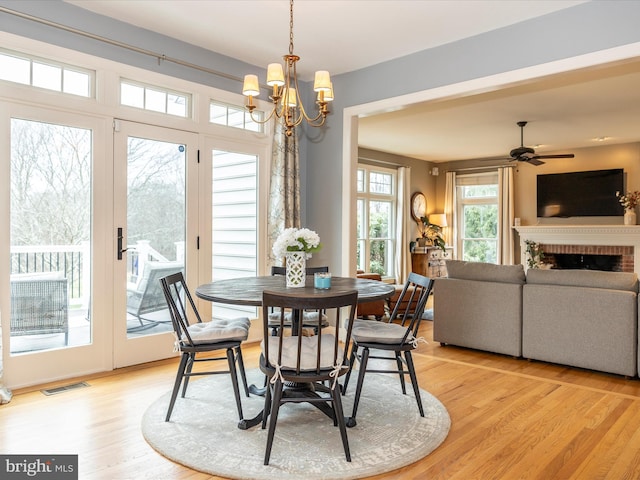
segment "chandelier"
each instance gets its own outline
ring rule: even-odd
[[[314,127],[319,127],[323,125],[329,112],[327,104],[333,100],[333,89],[329,72],[325,70],[315,71],[314,90],[317,94],[316,104],[318,109],[317,114],[313,117],[307,113],[299,97],[299,93],[296,65],[301,58],[294,54],[293,35],[293,0],[290,0],[290,29],[289,54],[283,56],[284,67],[278,63],[270,63],[267,68],[267,85],[273,89],[270,98],[273,104],[272,110],[265,119],[254,118],[253,112],[256,107],[253,102],[253,98],[259,95],[260,88],[257,75],[249,74],[244,76],[243,95],[248,97],[246,108],[249,110],[252,120],[257,123],[264,124],[274,117],[281,119],[286,130],[286,135],[291,136],[294,128],[306,120],[308,124]]]

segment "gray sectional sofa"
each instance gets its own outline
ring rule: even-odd
[[[434,288],[434,340],[442,343],[595,370],[632,377],[638,375],[640,360],[638,354],[638,276],[634,273],[608,272],[581,270],[545,270],[531,269],[525,274],[522,265],[508,266],[447,260],[448,278],[437,279]]]

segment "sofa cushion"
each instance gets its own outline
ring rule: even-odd
[[[636,273],[615,272],[584,270],[572,270],[566,269],[558,270],[528,269],[526,278],[527,284],[539,284],[599,288],[605,289],[638,292],[638,278]]]
[[[480,281],[486,281],[503,283],[524,284],[526,279],[523,266],[521,265],[500,265],[478,262],[471,262],[456,260],[446,260],[446,266],[449,278],[453,278]]]

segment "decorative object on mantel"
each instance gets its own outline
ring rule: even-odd
[[[624,195],[620,195],[619,192],[617,194],[619,201],[625,210],[624,217],[624,225],[636,225],[637,219],[635,209],[640,201],[640,191],[634,191],[632,192],[628,192]]]
[[[297,92],[299,92],[296,64],[301,58],[293,53],[293,0],[290,0],[289,47],[289,54],[283,56],[284,62],[284,72],[282,65],[278,63],[270,63],[267,68],[267,85],[273,88],[270,98],[273,103],[272,110],[266,118],[254,116],[253,112],[256,107],[253,103],[253,97],[258,96],[260,92],[260,87],[257,75],[251,74],[244,76],[243,94],[249,98],[246,106],[254,122],[262,124],[267,122],[274,116],[282,121],[287,136],[291,136],[294,128],[305,120],[310,126],[319,127],[323,125],[329,112],[327,104],[334,99],[332,82],[328,71],[322,70],[315,72],[314,90],[317,94],[316,103],[318,107],[318,114],[313,118],[307,114],[301,99]]]
[[[322,248],[319,235],[314,231],[304,228],[286,228],[278,237],[273,246],[273,252],[276,258],[285,258],[286,276],[286,287],[304,287],[306,276],[306,260],[311,258],[313,253],[317,252]]]
[[[442,226],[430,222],[428,217],[425,216],[421,217],[421,223],[418,224],[421,234],[421,238],[416,239],[420,248],[429,245],[435,246],[444,251],[446,243],[442,235]]]
[[[527,263],[528,268],[536,269],[540,268],[544,265],[543,261],[544,257],[544,252],[539,243],[529,240],[525,240],[526,249]]]

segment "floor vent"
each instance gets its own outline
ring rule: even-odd
[[[43,394],[48,396],[53,395],[80,388],[90,387],[89,383],[83,382],[75,383],[54,388],[41,390]]]

